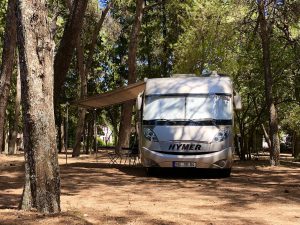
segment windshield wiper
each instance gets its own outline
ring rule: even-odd
[[[152,121],[152,123],[163,123],[170,124],[168,123],[173,124],[174,122],[174,121],[169,119],[152,119],[148,121]]]
[[[216,125],[217,121],[216,119],[210,118],[203,118],[201,119],[189,119],[186,121],[193,123],[199,124],[200,123],[206,122],[210,122],[214,125]]]
[[[164,122],[168,122],[172,120],[167,119],[153,119],[153,121]]]

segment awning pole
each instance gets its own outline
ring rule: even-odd
[[[66,165],[67,167],[67,159],[68,155],[67,157],[68,149],[68,126],[69,128],[68,119],[68,114],[69,104],[67,101],[66,106],[66,134],[65,149],[65,153]]]
[[[94,126],[95,140],[95,146],[96,160],[97,162],[97,151],[98,153],[97,144],[97,130],[96,115],[96,107],[94,110]]]

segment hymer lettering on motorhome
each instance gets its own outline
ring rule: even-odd
[[[233,129],[234,109],[241,109],[241,101],[239,95],[234,92],[231,79],[227,76],[222,76],[212,72],[212,75],[199,77],[193,76],[180,76],[168,78],[163,78],[147,79],[143,82],[139,82],[117,90],[96,96],[80,101],[79,105],[97,108],[124,102],[129,100],[136,99],[136,107],[138,111],[138,119],[139,149],[142,165],[148,170],[154,167],[186,167],[223,169],[219,171],[229,175],[232,167],[234,147],[233,134]]]

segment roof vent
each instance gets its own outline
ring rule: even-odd
[[[204,77],[217,77],[220,75],[216,72],[218,71],[211,71],[207,69],[205,69],[203,70],[201,75]]]
[[[212,71],[210,75],[212,77],[219,77],[219,76],[217,72],[218,71]]]

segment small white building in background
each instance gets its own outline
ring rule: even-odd
[[[100,132],[100,130],[102,131],[100,135],[98,135],[105,144],[112,144],[113,142],[113,133],[112,131],[108,126],[104,125],[100,125],[98,128]]]
[[[264,149],[268,149],[269,147],[267,142],[263,136],[262,143],[263,150]]]

